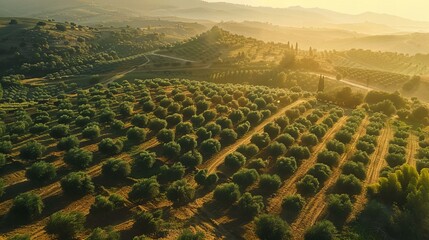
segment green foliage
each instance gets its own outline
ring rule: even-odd
[[[306,147],[299,146],[297,145],[293,145],[289,150],[287,154],[288,156],[293,157],[299,162],[310,157],[310,152],[308,148]]]
[[[62,178],[60,183],[62,189],[64,193],[65,194],[72,197],[81,196],[86,194],[91,193],[94,191],[94,185],[91,179],[91,177],[84,172],[72,172]]]
[[[32,160],[36,160],[42,156],[46,149],[46,147],[38,142],[33,140],[24,145],[20,150],[20,156],[22,159],[31,161]]]
[[[217,201],[224,204],[231,204],[235,203],[240,197],[241,195],[238,184],[233,183],[224,183],[219,185],[215,188],[213,198]]]
[[[112,229],[112,228],[103,229],[101,228],[95,228],[86,240],[119,240],[120,238],[120,234]]]
[[[144,129],[137,127],[133,127],[128,130],[126,134],[127,134],[127,140],[134,144],[139,144],[145,141],[146,139],[146,132]]]
[[[255,134],[251,137],[251,143],[255,144],[259,148],[261,149],[267,147],[271,141],[271,140],[268,134],[268,133],[263,132],[265,133],[261,133]]]
[[[175,203],[182,204],[187,203],[193,200],[195,196],[195,189],[189,184],[184,180],[177,180],[170,185],[166,192],[166,195],[169,200]]]
[[[128,193],[129,198],[135,201],[137,201],[145,199],[152,199],[156,197],[160,194],[160,185],[155,177],[150,178],[144,179],[136,183],[132,186],[132,190]]]
[[[302,193],[301,194],[306,196],[313,195],[319,190],[320,185],[318,179],[311,175],[306,175],[299,181],[296,184],[298,192]]]
[[[201,154],[197,151],[196,150],[194,151],[190,151],[182,155],[179,159],[180,161],[185,167],[190,168],[194,168],[202,163],[203,158]]]
[[[90,211],[91,214],[99,214],[106,213],[120,209],[124,207],[125,205],[125,201],[126,201],[122,196],[115,194],[113,194],[108,197],[106,197],[101,195],[97,195],[94,202],[91,206]]]
[[[26,173],[26,177],[31,181],[33,181],[39,183],[48,182],[53,180],[56,176],[56,170],[55,166],[51,163],[41,161],[35,163],[29,168],[27,169]]]
[[[333,167],[338,165],[339,160],[340,156],[337,152],[324,150],[317,155],[317,162],[320,163],[328,165],[329,167]]]
[[[345,152],[346,148],[344,144],[344,143],[341,142],[335,139],[330,141],[326,144],[326,148],[330,151],[337,152],[339,154],[343,154]]]
[[[131,172],[131,168],[128,162],[118,159],[109,159],[103,164],[102,169],[102,173],[108,180],[109,178],[116,179],[122,179],[127,177]]]
[[[43,211],[44,205],[40,196],[31,192],[26,193],[22,193],[18,195],[18,196],[14,198],[13,203],[9,211],[9,217],[13,219],[12,221],[18,223],[23,223],[33,219],[41,215],[42,211]]]
[[[93,160],[93,156],[92,152],[82,149],[77,148],[73,148],[71,149],[65,153],[64,158],[64,162],[73,167],[79,169],[83,169],[87,168],[91,164]]]
[[[221,145],[219,141],[211,138],[206,140],[205,140],[201,143],[200,147],[200,151],[203,155],[206,158],[210,157],[220,151],[221,147]]]
[[[332,172],[329,166],[325,164],[320,163],[316,163],[313,167],[309,169],[308,174],[313,176],[313,177],[317,178],[318,182],[322,184],[323,183],[327,180],[328,180]]]
[[[246,162],[246,157],[242,154],[238,152],[234,152],[229,154],[225,157],[224,163],[227,168],[233,171],[236,171],[242,167]]]
[[[303,208],[306,203],[305,199],[300,195],[298,194],[294,195],[291,195],[284,198],[282,202],[282,210],[288,214],[292,215],[293,216],[297,216],[298,214]]]
[[[358,178],[353,175],[346,175],[342,174],[339,178],[335,186],[336,191],[339,193],[344,193],[350,195],[355,195],[359,194],[362,190],[362,183]]]
[[[352,211],[353,207],[353,205],[351,201],[349,196],[346,194],[332,194],[328,196],[327,205],[327,209],[329,216],[329,218],[336,222],[343,223],[341,222],[345,221]]]
[[[187,229],[183,231],[177,239],[178,240],[204,240],[205,238],[205,237],[204,233],[199,231],[195,233],[188,229]]]
[[[46,225],[46,230],[48,233],[56,235],[60,239],[71,239],[75,238],[77,234],[83,231],[84,227],[85,217],[83,213],[79,212],[68,212],[68,213],[59,211],[55,213],[50,216]]]
[[[272,194],[277,191],[280,187],[281,183],[281,180],[279,176],[274,174],[275,175],[265,174],[260,175],[259,188],[267,194]]]
[[[294,173],[297,169],[297,163],[294,157],[281,157],[276,160],[275,167],[276,171],[282,176],[288,176]]]
[[[248,187],[255,183],[259,178],[259,175],[257,171],[253,169],[241,169],[241,170],[234,174],[233,174],[232,178],[233,182],[240,186],[243,189]]]
[[[255,219],[256,228],[255,231],[256,231],[256,235],[262,240],[286,240],[291,239],[291,234],[289,225],[279,217],[274,215],[264,214]]]
[[[156,136],[157,140],[162,143],[167,143],[173,141],[175,137],[175,134],[173,130],[167,129],[161,129]]]
[[[147,212],[141,212],[137,213],[134,217],[135,223],[134,221],[134,226],[139,228],[140,229],[145,233],[155,233],[160,232],[164,223],[164,222],[161,217],[162,217],[162,211],[153,213]]]
[[[301,139],[303,145],[308,147],[312,147],[317,145],[318,143],[318,139],[316,135],[312,134],[304,134]]]
[[[84,127],[86,128],[82,131],[82,136],[87,139],[93,140],[99,137],[101,132],[99,126],[95,125],[91,125],[91,126]]]
[[[252,196],[252,194],[248,192],[245,192],[241,197],[238,202],[238,207],[243,214],[250,217],[253,217],[261,213],[264,208],[264,206],[263,197],[258,195],[254,196]]]
[[[61,124],[60,124],[51,128],[50,132],[50,136],[57,139],[61,138],[66,137],[70,134],[70,131],[69,126]]]
[[[306,240],[335,240],[336,238],[337,230],[333,223],[327,220],[324,220],[316,223],[306,231],[304,238]]]
[[[80,142],[78,138],[75,136],[71,136],[67,137],[61,138],[57,145],[57,148],[62,151],[67,151],[73,148],[78,147],[79,147]]]
[[[115,139],[107,138],[103,138],[98,145],[98,149],[101,153],[105,155],[112,156],[118,154],[122,151],[123,147],[123,142],[119,139],[113,140]]]
[[[156,154],[151,152],[145,151],[139,153],[134,157],[132,165],[133,169],[134,170],[138,171],[145,170],[152,168],[156,160]]]

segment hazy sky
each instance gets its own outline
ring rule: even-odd
[[[227,2],[236,3],[259,6],[284,7],[294,6],[311,7],[317,7],[347,13],[356,14],[369,11],[374,12],[391,14],[417,20],[422,20],[429,21],[429,0],[360,0],[356,1],[340,0],[204,0],[211,2]]]

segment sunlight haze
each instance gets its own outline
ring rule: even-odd
[[[353,14],[357,14],[365,12],[373,12],[391,14],[411,19],[423,21],[429,21],[429,15],[426,13],[429,6],[429,2],[425,0],[411,0],[407,1],[399,0],[362,0],[357,3],[340,0],[326,0],[322,1],[318,0],[247,0],[205,0],[208,2],[226,2],[256,6],[265,6],[281,8],[293,6],[299,6],[311,8],[313,7],[324,8],[330,10]]]

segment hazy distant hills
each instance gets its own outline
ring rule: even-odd
[[[393,32],[404,31],[408,32],[425,30],[429,31],[429,23],[416,21],[386,14],[366,13],[355,15],[345,14],[323,9],[295,7],[283,8],[255,7],[226,3],[210,3],[199,0],[104,0],[7,0],[0,0],[0,16],[9,16],[55,18],[59,20],[81,21],[85,23],[98,22],[109,17],[113,19],[121,19],[129,17],[143,16],[176,17],[194,19],[203,19],[217,22],[222,21],[250,21],[267,22],[279,25],[293,27],[330,27],[335,26],[340,29],[348,29],[353,25],[352,30],[365,33],[364,27],[356,28],[356,24],[372,24],[382,28],[384,34],[388,29]],[[369,32],[373,34],[373,28]]]
[[[318,8],[308,8],[296,7],[282,8],[256,7],[226,3],[210,3],[199,0],[68,0],[0,0],[0,17],[26,17],[47,19],[52,18],[58,21],[74,21],[81,24],[107,24],[111,25],[126,24],[136,27],[146,27],[149,18],[153,27],[157,25],[156,20],[163,21],[170,21],[176,24],[182,22],[198,22],[200,26],[194,26],[196,35],[217,24],[221,27],[229,31],[267,41],[286,42],[299,42],[303,48],[313,47],[320,49],[341,49],[360,48],[381,51],[398,51],[412,54],[429,52],[429,34],[413,33],[417,32],[429,32],[429,22],[420,22],[386,14],[366,13],[355,15],[345,14]]]

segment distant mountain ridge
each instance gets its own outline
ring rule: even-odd
[[[118,19],[141,16],[166,17],[177,17],[199,20],[208,20],[217,22],[224,21],[252,21],[267,22],[278,25],[293,27],[329,27],[333,25],[341,26],[343,25],[368,23],[385,26],[394,30],[406,32],[423,31],[429,32],[429,22],[416,21],[386,14],[370,13],[370,12],[354,15],[341,13],[329,10],[317,8],[305,8],[297,6],[285,8],[255,7],[251,6],[219,2],[207,2],[199,0],[126,0],[119,1],[115,0],[6,0],[0,0],[0,16],[5,17],[13,16],[20,17],[53,18],[59,20],[80,21],[87,24],[101,22],[107,18]]]

